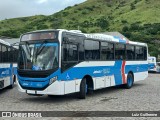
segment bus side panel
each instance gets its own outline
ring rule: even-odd
[[[121,60],[117,60],[119,61],[115,61],[115,64],[113,68],[112,73],[114,74],[115,80],[115,85],[119,85],[123,84],[122,75],[124,74],[122,70],[124,66],[125,67],[124,65],[123,67],[123,61]]]
[[[135,82],[138,81],[146,79],[148,76],[148,71],[144,72],[142,72],[134,73],[134,80]]]
[[[126,64],[125,71],[126,75],[126,79],[129,72],[133,72],[134,76],[134,81],[138,81],[146,79],[148,76],[148,62],[146,61],[127,61]]]
[[[76,88],[75,85],[76,87],[75,83],[76,84],[75,80],[70,80],[72,81],[68,81],[64,82],[64,88],[65,92],[64,90],[65,94],[76,92]]]
[[[2,79],[4,79],[4,88],[10,85],[11,85],[10,77],[6,77]]]
[[[84,76],[89,75],[93,80],[94,90],[117,85],[123,84],[124,80],[123,79],[127,80],[127,76],[130,71],[133,72],[135,80],[135,81],[144,80],[147,76],[147,62],[143,61],[101,61],[97,62],[93,61],[85,61],[87,62],[82,62],[75,66],[71,68],[70,68],[62,73],[55,74],[52,76],[58,75],[58,80],[53,83],[46,88],[45,90],[41,91],[37,91],[36,95],[37,94],[42,94],[57,95],[61,95],[77,92],[81,91],[80,90],[80,83]],[[36,92],[33,89],[32,93]],[[117,75],[116,77],[114,76]]]
[[[113,74],[111,77],[110,75],[110,86],[114,86],[116,85],[115,80],[115,78]],[[109,87],[109,86],[105,86],[108,87]]]
[[[80,88],[80,84],[81,80],[74,80],[70,81],[56,81],[50,85],[44,90],[42,91],[37,91],[37,89],[35,93],[35,90],[27,90],[27,91],[22,88],[19,84],[19,82],[17,82],[19,90],[19,91],[23,92],[27,92],[29,94],[40,94],[44,95],[42,94],[55,95],[61,95],[77,92],[79,92]]]
[[[95,89],[98,89],[106,87],[105,86],[105,80],[106,78],[107,77],[104,76],[100,77],[94,78],[95,82],[94,81],[95,85]]]
[[[116,84],[115,80],[115,76],[113,75],[107,76],[109,75],[106,76],[93,78],[94,86],[94,90],[108,87],[113,86],[117,85]]]
[[[0,79],[1,83],[3,80],[4,82],[3,81],[4,85],[3,88],[7,87],[8,86],[13,84],[12,75],[12,64],[7,63],[9,64],[5,63],[7,64],[2,63],[4,64],[0,64]],[[1,89],[2,89],[2,88],[1,87]]]

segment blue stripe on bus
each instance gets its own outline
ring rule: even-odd
[[[12,72],[12,69],[10,68],[0,68],[0,78],[11,76]]]
[[[31,87],[38,88],[42,88],[47,85],[50,83],[47,81],[39,82],[41,81],[34,82],[36,81],[21,81],[20,79],[19,83],[24,87]]]
[[[28,87],[39,88],[41,86],[43,87],[50,82],[48,81],[55,76],[58,76],[58,81],[68,81],[78,79],[82,79],[85,75],[89,75],[94,78],[97,77],[109,76],[114,75],[115,79],[115,84],[118,85],[122,84],[123,83],[122,79],[121,70],[120,72],[122,65],[122,61],[116,61],[114,66],[107,66],[87,67],[74,67],[67,70],[63,73],[62,74],[60,69],[59,69],[51,75],[46,78],[30,78],[22,77],[18,76],[20,84],[23,85],[24,83],[25,87]],[[128,74],[129,71],[133,71],[131,72],[136,73],[141,72],[148,71],[148,64],[139,64],[135,65],[126,65],[125,68],[125,74]],[[39,82],[36,82],[37,81]]]
[[[113,36],[114,38],[119,40],[119,43],[123,43],[126,44],[126,40],[124,40],[117,36]]]
[[[12,70],[13,66],[11,63],[10,66],[6,68],[0,68],[0,78],[3,78],[10,77],[10,86],[13,82],[12,76],[13,72],[13,68]]]
[[[58,46],[58,43],[44,43],[44,44],[42,43],[40,44],[35,44],[35,47],[39,47],[43,44],[43,46]]]
[[[148,69],[154,69],[155,65],[154,63],[149,63],[148,65]]]

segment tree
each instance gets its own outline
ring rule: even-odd
[[[122,29],[123,32],[127,32],[129,30],[128,26],[124,26]]]
[[[130,5],[130,9],[133,10],[136,8],[134,4],[132,2]]]
[[[108,28],[109,24],[108,20],[103,16],[104,17],[102,17],[98,19],[97,20],[96,25],[97,23],[97,26],[101,27],[101,28],[106,30]]]

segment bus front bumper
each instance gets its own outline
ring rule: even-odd
[[[18,89],[20,92],[24,92],[28,94],[39,95],[46,95],[44,94],[53,95],[64,95],[64,81],[59,81],[61,82],[55,81],[53,84],[49,85],[46,89],[42,90],[30,90],[24,89],[20,86],[19,82],[17,82],[18,88]]]
[[[33,90],[23,89],[20,85],[18,81],[17,80],[18,89],[21,93],[22,92],[33,95],[63,95],[76,92],[79,92],[80,88],[80,84],[81,80],[74,80],[70,81],[56,81],[47,87],[46,89],[42,90]]]

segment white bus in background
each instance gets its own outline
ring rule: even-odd
[[[19,50],[13,47],[7,42],[4,42],[6,41],[0,39],[0,89],[7,88],[5,87],[12,88],[16,79],[16,71],[17,67],[16,66],[18,51]]]
[[[152,56],[151,56],[149,57],[148,58],[148,71],[151,72],[156,72],[157,71],[156,64],[156,57]]]
[[[160,73],[160,62],[157,62],[156,68],[158,73]]]

